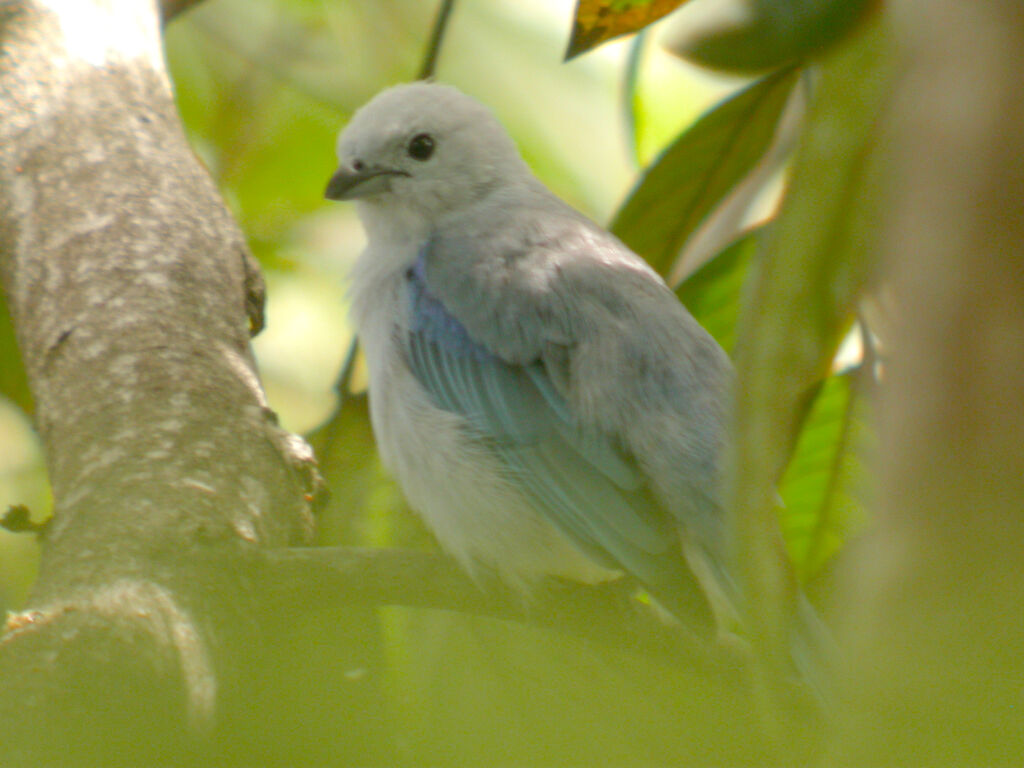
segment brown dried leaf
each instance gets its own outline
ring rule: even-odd
[[[687,0],[578,0],[571,37],[565,57],[568,60],[610,39],[638,31],[669,13]]]

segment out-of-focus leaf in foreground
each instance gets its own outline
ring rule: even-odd
[[[765,237],[765,227],[760,227],[743,235],[685,279],[676,292],[682,302],[698,321],[730,355],[735,345],[736,326],[739,319],[743,288],[753,260]]]
[[[727,676],[697,674],[682,657],[677,664],[528,626],[447,612],[389,609],[386,613],[394,688],[402,738],[415,756],[428,756],[431,765],[573,765],[577,766],[759,764],[760,754],[752,754],[750,733],[757,730],[747,696],[737,696]]]
[[[680,56],[701,65],[732,72],[760,72],[786,65],[797,64],[819,55],[845,36],[879,4],[878,0],[725,0],[713,8],[719,13],[694,20],[690,17],[683,17],[671,34],[667,47]]]
[[[662,274],[668,274],[687,239],[714,208],[756,165],[771,144],[780,117],[799,75],[797,70],[788,70],[767,76],[715,106],[682,134],[648,168],[613,220],[611,230]]]
[[[869,442],[865,399],[857,388],[858,370],[827,378],[806,406],[793,453],[779,486],[783,498],[782,523],[790,554],[800,581],[812,577],[839,549],[851,530],[863,521],[865,505],[861,497],[864,487],[864,461]],[[678,297],[705,329],[731,354],[734,348],[745,283],[770,232],[768,224],[744,234],[687,278],[676,291]]]
[[[674,10],[687,0],[578,0],[571,37],[565,56],[567,60],[593,48],[602,43],[613,38],[638,31]]]
[[[881,25],[876,23],[841,47],[823,66],[819,91],[797,156],[789,191],[747,295],[739,333],[734,467],[730,504],[739,558],[754,629],[770,659],[785,658],[787,602],[791,599],[791,580],[777,557],[778,526],[775,507],[777,481],[791,454],[810,394],[825,377],[873,270],[874,234],[877,230],[881,166],[874,140],[890,82],[889,42]]]

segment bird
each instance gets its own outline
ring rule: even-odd
[[[548,577],[591,583],[630,578],[672,615],[698,626],[736,627],[738,590],[723,503],[722,484],[734,375],[729,357],[652,268],[620,240],[555,195],[532,172],[509,135],[489,108],[450,85],[418,81],[385,89],[355,113],[336,141],[338,164],[325,189],[327,199],[354,202],[368,242],[351,270],[351,317],[368,366],[370,416],[380,456],[441,547],[471,574],[494,573],[513,589],[527,594]]]

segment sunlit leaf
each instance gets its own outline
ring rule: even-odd
[[[668,273],[687,239],[729,191],[751,171],[771,144],[777,124],[799,74],[795,69],[765,77],[717,105],[683,133],[646,171],[613,220],[611,230],[662,274]]]
[[[682,19],[667,47],[682,57],[708,67],[737,72],[758,72],[789,64],[799,63],[819,54],[849,33],[868,13],[879,5],[878,0],[734,0],[719,4],[720,16],[703,19],[696,25],[689,19]]]
[[[571,36],[565,58],[570,59],[610,39],[638,31],[669,13],[687,0],[578,0]]]
[[[856,379],[860,372],[856,371],[830,377],[821,388],[805,421],[792,458],[780,485],[780,492],[784,500],[783,529],[798,576],[804,579],[814,574],[843,545],[851,530],[865,520],[865,459],[869,438],[865,400],[858,389]]]
[[[689,276],[679,287],[676,292],[680,299],[698,321],[726,351],[731,353],[734,347],[736,327],[739,318],[743,288],[751,263],[762,243],[765,233],[763,227],[745,234]]]

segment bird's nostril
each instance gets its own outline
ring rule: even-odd
[[[357,172],[360,172],[364,170],[364,163],[360,160],[357,159],[352,161],[352,169]]]

